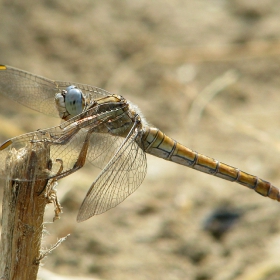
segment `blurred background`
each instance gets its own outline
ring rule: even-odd
[[[280,144],[280,1],[274,0],[247,1],[237,0],[155,1],[139,0],[124,1],[102,0],[58,1],[51,0],[33,1],[0,1],[1,12],[0,23],[0,63],[10,65],[52,79],[78,82],[93,85],[123,96],[138,105],[150,123],[186,146],[280,186],[279,162]],[[280,280],[280,224],[278,220],[280,205],[244,187],[148,155],[148,172],[144,182],[137,191],[116,208],[80,224],[76,224],[76,215],[85,194],[99,172],[89,165],[58,183],[58,194],[64,212],[58,221],[46,225],[47,232],[43,240],[43,248],[47,248],[70,232],[71,236],[43,261],[44,268],[57,274],[67,276],[86,277],[93,279],[140,280],[144,279],[243,280]],[[47,117],[1,97],[0,108],[0,141],[41,128],[45,128],[60,124],[59,119]],[[49,205],[45,222],[51,222],[53,215],[53,206]]]

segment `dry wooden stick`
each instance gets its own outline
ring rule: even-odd
[[[41,240],[43,229],[43,218],[46,204],[49,203],[42,191],[47,186],[48,180],[38,180],[38,176],[47,170],[50,162],[48,144],[38,143],[30,143],[27,147],[17,150],[13,149],[7,159],[7,167],[10,173],[9,178],[17,178],[26,179],[25,181],[11,180],[7,179],[3,199],[1,247],[0,256],[0,280],[36,280],[39,267]]]

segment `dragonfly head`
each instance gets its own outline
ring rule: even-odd
[[[67,111],[71,116],[75,116],[81,113],[82,113],[84,106],[84,97],[82,91],[75,86],[73,85],[70,86],[66,88],[65,99],[65,106]]]
[[[58,92],[55,97],[56,107],[58,111],[59,115],[63,120],[67,120],[83,112],[83,111],[85,107],[85,99],[84,95],[80,89],[73,85],[66,87],[66,90],[62,90],[59,94]]]

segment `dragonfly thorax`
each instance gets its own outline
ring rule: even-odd
[[[129,133],[135,122],[137,117],[138,116],[133,107],[126,99],[118,95],[112,94],[94,100],[95,102],[88,108],[96,108],[96,114],[109,114],[110,116],[104,125],[104,127],[107,131],[105,132],[117,136],[126,137]]]

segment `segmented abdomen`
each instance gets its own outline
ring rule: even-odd
[[[280,201],[280,190],[271,184],[271,183],[257,177],[249,174],[229,165],[225,164],[207,156],[198,153],[186,147],[167,136],[157,128],[145,127],[145,131],[141,140],[144,151],[155,156],[180,164],[229,181],[236,182],[256,191],[257,193],[275,200]]]

